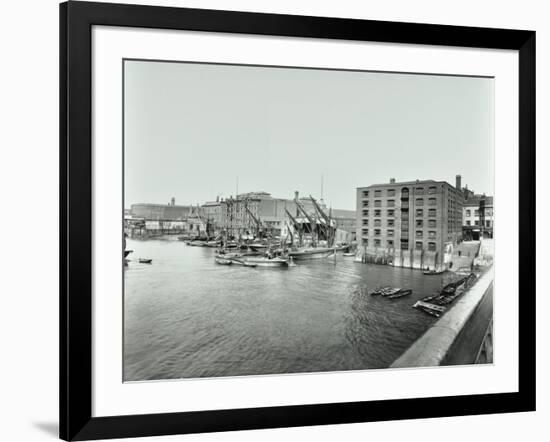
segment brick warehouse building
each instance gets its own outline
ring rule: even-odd
[[[376,184],[357,189],[357,238],[365,261],[384,263],[402,267],[438,269],[451,266],[453,248],[462,240],[462,225],[463,195],[461,191],[461,177],[456,175],[456,188],[444,181],[422,180],[396,183],[392,178],[388,184]]]

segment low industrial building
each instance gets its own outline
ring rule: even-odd
[[[153,220],[158,221],[163,220],[167,221],[184,220],[193,210],[193,206],[187,205],[175,205],[175,198],[172,198],[169,204],[136,203],[131,205],[130,214],[136,218],[142,218],[146,220]]]

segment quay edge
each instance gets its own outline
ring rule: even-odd
[[[405,368],[450,365],[461,365],[492,362],[492,314],[493,292],[493,267],[491,267],[456,303],[400,356],[391,364],[390,368]]]

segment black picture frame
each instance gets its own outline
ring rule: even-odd
[[[60,438],[67,440],[82,440],[299,426],[526,411],[535,410],[535,61],[535,31],[529,31],[333,18],[82,2],[71,2],[60,4],[60,330]],[[139,415],[92,417],[92,136],[91,31],[93,25],[133,27],[351,40],[516,50],[519,54],[519,224],[521,228],[519,247],[519,285],[521,292],[519,307],[519,392],[506,393],[272,407]]]

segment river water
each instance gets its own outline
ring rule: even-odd
[[[411,307],[416,300],[432,293],[442,286],[441,276],[424,276],[421,271],[381,265],[355,263],[352,258],[341,257],[300,262],[294,267],[280,269],[217,265],[214,261],[215,249],[188,246],[179,241],[157,240],[142,241],[128,239],[126,248],[135,250],[125,271],[124,320],[124,381],[349,370],[386,368],[436,320]],[[412,295],[395,300],[367,295],[365,291],[380,285],[396,286],[414,289]],[[154,259],[152,264],[138,264],[138,257]]]

